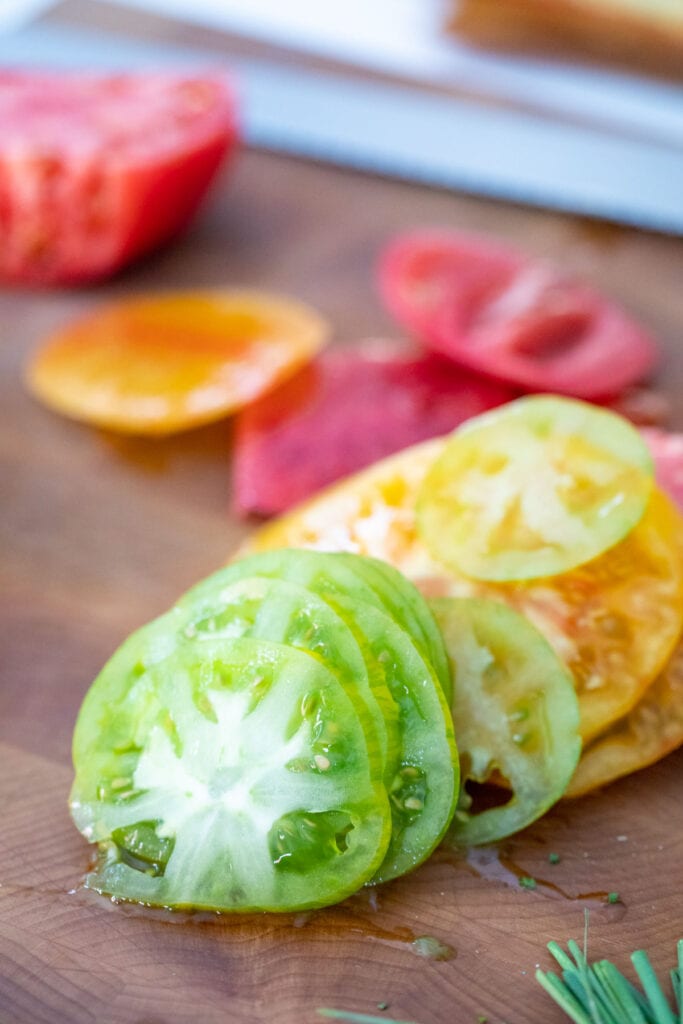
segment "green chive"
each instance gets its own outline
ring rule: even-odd
[[[649,1001],[655,1024],[677,1024],[676,1020],[646,953],[642,949],[631,954],[631,959],[643,987],[645,995]]]
[[[519,884],[523,889],[533,890],[537,887],[537,883],[535,879],[531,877],[527,876],[523,876],[519,878]]]
[[[548,856],[548,860],[551,865],[556,865],[560,862],[561,858],[559,854],[555,852],[551,852]]]
[[[617,904],[620,900],[620,894],[617,892],[610,892],[607,896],[606,901],[610,904]]]

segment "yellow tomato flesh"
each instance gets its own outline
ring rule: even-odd
[[[631,712],[586,748],[565,795],[569,797],[577,797],[656,762],[683,744],[683,645],[679,644],[665,670],[649,688]]]
[[[106,306],[58,332],[41,348],[27,370],[28,387],[44,403],[69,416],[121,432],[152,435],[168,434],[220,419],[252,401],[311,359],[327,340],[328,328],[323,319],[309,307],[291,300],[254,291],[230,291],[186,292],[142,297]]]
[[[605,409],[558,396],[530,396],[507,404],[465,422],[447,441],[441,454],[429,468],[417,497],[417,527],[435,559],[457,574],[488,581],[531,580],[562,574],[590,561],[622,540],[642,518],[653,488],[653,463],[644,442],[630,423]]]

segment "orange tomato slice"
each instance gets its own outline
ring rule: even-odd
[[[213,290],[138,297],[101,308],[58,332],[41,348],[27,369],[27,382],[31,391],[50,407],[69,416],[120,432],[149,435],[165,435],[217,420],[251,402],[311,359],[328,339],[328,325],[314,310],[296,301],[256,291]]]
[[[470,580],[444,568],[432,558],[418,536],[415,523],[415,498],[428,469],[444,448],[442,438],[403,451],[338,485],[288,515],[265,526],[248,541],[248,551],[280,546],[299,546],[335,550],[348,550],[385,559],[402,571],[428,596],[485,597],[501,600],[523,614],[539,629],[573,673],[580,707],[582,738],[585,744],[630,712],[667,662],[678,639],[683,623],[683,561],[681,551],[683,524],[680,515],[661,492],[655,491],[642,520],[622,542],[592,561],[563,575],[540,580],[498,584]]]
[[[654,763],[683,745],[683,644],[679,644],[665,670],[649,688],[631,712],[585,749],[565,796],[578,797],[617,779]]]

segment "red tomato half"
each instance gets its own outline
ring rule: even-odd
[[[507,388],[478,378],[437,357],[397,352],[396,345],[376,343],[369,345],[325,351],[301,373],[244,410],[237,420],[234,460],[235,500],[240,512],[269,515],[281,512],[328,484],[409,445],[450,431],[468,418],[511,399],[514,395]]]
[[[461,365],[529,390],[557,392],[587,398],[615,394],[639,379],[653,366],[657,355],[655,343],[647,333],[615,305],[579,281],[566,277],[556,268],[486,239],[457,233],[421,232],[399,237],[383,252],[379,272],[380,288],[388,310],[428,346]]]
[[[193,76],[170,73],[103,75],[2,71],[0,81],[0,278],[16,282],[64,284],[103,278],[177,234],[191,218],[227,151],[233,146],[237,134],[232,94],[221,76]]]
[[[655,476],[660,486],[672,498],[679,508],[683,511],[683,434],[652,428],[644,428],[641,432],[647,444],[655,464]]]

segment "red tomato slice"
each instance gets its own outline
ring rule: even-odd
[[[414,355],[398,350],[395,345],[375,342],[365,346],[325,351],[298,375],[242,412],[237,423],[234,463],[236,503],[240,512],[267,515],[282,512],[326,485],[407,446],[450,431],[466,419],[509,400],[513,396],[505,387],[478,378],[435,356]]]
[[[224,156],[236,140],[234,101],[224,77],[165,73],[108,75],[4,71],[0,75],[0,279],[30,283],[73,283],[103,278],[172,237],[188,223]]]
[[[671,433],[663,430],[651,428],[645,428],[640,431],[647,444],[655,464],[655,476],[662,489],[667,492],[681,510],[683,510],[683,434],[677,433]]]
[[[552,391],[587,398],[615,394],[650,371],[656,359],[656,346],[651,337],[619,308],[586,285],[563,275],[557,268],[485,239],[457,233],[422,232],[400,237],[383,254],[380,265],[380,288],[389,311],[431,348],[466,367],[529,390]]]

